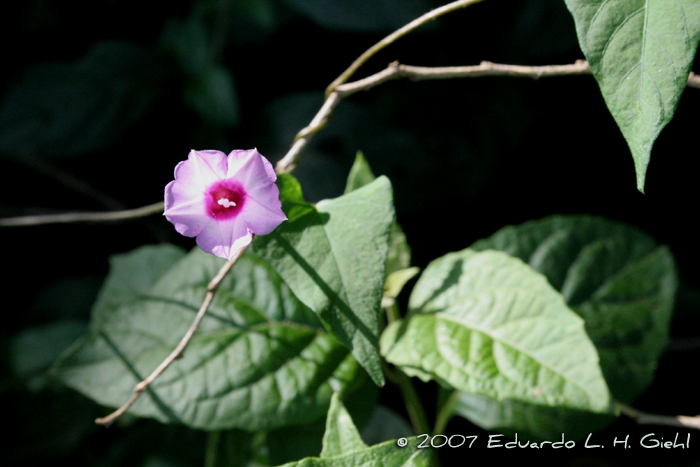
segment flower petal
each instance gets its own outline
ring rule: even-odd
[[[248,192],[246,204],[238,216],[245,221],[251,231],[257,235],[265,235],[270,233],[287,218],[281,208],[281,202],[279,198],[279,188],[274,183],[269,186],[261,188],[257,190]]]
[[[190,189],[198,189],[203,191],[212,184],[226,177],[227,171],[227,160],[226,156],[223,152],[214,150],[205,150],[199,151],[191,150],[187,161],[182,162],[176,167],[175,178]]]
[[[182,185],[177,180],[169,182],[165,189],[165,206],[164,215],[168,221],[174,224],[176,231],[181,234],[189,237],[193,237],[199,234],[213,220],[206,212],[204,203],[202,200],[203,194],[198,195],[200,199],[188,197],[179,196],[178,189]]]
[[[242,248],[250,244],[252,240],[252,234],[249,230],[244,222],[239,218],[235,218],[230,220],[222,222],[218,222],[214,221],[210,224],[198,235],[196,240],[199,247],[204,251],[226,259],[230,259]]]
[[[270,162],[265,158],[255,149],[249,150],[235,150],[230,153],[228,157],[228,167],[227,178],[234,178],[245,187],[246,191],[250,191],[267,186],[276,181],[277,176]]]
[[[178,210],[183,206],[189,207],[202,204],[205,196],[205,191],[199,190],[197,186],[183,182],[182,180],[175,180],[166,185],[165,193],[165,212],[166,216],[172,211]]]

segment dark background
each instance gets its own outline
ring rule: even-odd
[[[435,0],[364,0],[76,1],[31,0],[5,3],[0,8],[0,36],[3,52],[0,98],[0,216],[137,207],[159,201],[176,165],[192,149],[256,148],[274,163],[285,154],[296,132],[307,125],[322,103],[324,88],[364,50],[396,28],[443,2]],[[674,118],[655,144],[644,196],[636,190],[632,157],[591,76],[542,79],[488,78],[420,82],[394,81],[342,101],[328,126],[311,142],[296,173],[309,200],[340,196],[356,151],[361,149],[376,174],[387,174],[394,186],[397,215],[413,251],[413,264],[422,268],[444,253],[462,249],[502,227],[553,214],[586,213],[632,223],[669,246],[676,257],[680,280],[670,348],[660,361],[656,381],[635,405],[641,409],[664,414],[700,414],[695,376],[700,347],[692,340],[700,334],[700,290],[696,226],[697,118],[700,90],[686,89]],[[144,420],[103,430],[91,421],[106,410],[44,377],[49,362],[85,329],[91,305],[108,269],[108,257],[148,243],[172,242],[189,249],[195,242],[178,235],[169,223],[157,215],[144,220],[121,223],[8,228],[0,230],[3,274],[0,379],[0,401],[12,432],[2,453],[10,465],[41,465],[61,461],[82,465],[190,466],[202,464],[205,434]],[[410,65],[439,66],[476,64],[481,61],[533,65],[572,63],[581,57],[572,19],[561,0],[486,1],[428,24],[377,55],[357,73],[356,79],[380,70],[395,59]],[[574,451],[536,453],[539,460],[555,454],[560,465],[626,465],[632,462],[699,466],[700,446],[692,432],[690,451]],[[634,440],[650,432],[672,437],[677,430],[641,427],[623,418],[595,438],[602,444],[629,433]],[[462,463],[477,451],[441,451],[444,466]],[[464,420],[454,419],[447,432],[487,435]],[[419,385],[428,413],[434,416],[435,385]],[[395,388],[382,392],[381,401],[402,413]],[[490,459],[520,459],[528,452],[488,452]]]

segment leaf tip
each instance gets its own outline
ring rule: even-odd
[[[645,171],[640,172],[639,170],[637,173],[637,190],[643,194],[645,194]]]
[[[649,151],[644,151],[647,153],[639,156],[633,152],[633,156],[635,168],[637,189],[643,194],[645,194],[644,190],[645,186],[645,182],[646,174],[649,162],[649,156],[650,148]]]

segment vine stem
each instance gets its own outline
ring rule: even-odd
[[[583,75],[590,75],[591,71],[588,62],[584,60],[578,60],[572,64],[536,66],[526,66],[494,63],[483,60],[479,65],[446,67],[424,67],[405,65],[395,62],[389,64],[387,68],[368,77],[349,83],[336,85],[310,123],[298,133],[292,146],[285,156],[276,164],[277,173],[287,173],[292,171],[298,164],[301,152],[316,133],[328,123],[332,112],[343,99],[359,91],[365,91],[391,80],[406,78],[417,81],[422,80],[472,78],[491,76],[516,77],[535,79],[553,77]],[[688,87],[700,89],[700,77],[691,71],[687,83]]]
[[[340,85],[346,82],[354,73],[358,69],[371,57],[384,48],[415,29],[420,26],[436,18],[445,14],[482,1],[484,0],[458,0],[435,9],[419,17],[385,37],[367,50],[361,55],[340,75],[326,88],[326,98]]]
[[[429,425],[426,413],[418,395],[409,377],[402,371],[398,368],[391,368],[386,361],[382,360],[383,368],[389,380],[399,387],[404,399],[404,403],[408,413],[413,429],[416,434],[429,433]],[[394,301],[391,305],[383,307],[387,317],[388,324],[401,320],[401,314],[397,304]]]
[[[109,425],[117,418],[129,409],[133,404],[141,395],[172,362],[181,357],[207,311],[221,282],[225,277],[232,267],[244,253],[247,248],[241,248],[218,272],[215,276],[209,283],[207,287],[207,293],[203,302],[199,309],[193,322],[190,327],[177,346],[165,360],[145,379],[137,384],[134,389],[134,393],[128,401],[118,409],[106,417],[96,419],[96,423],[102,425]]]
[[[84,212],[28,216],[0,219],[0,227],[8,227],[29,226],[62,223],[85,222],[94,222],[115,221],[133,219],[147,216],[158,213],[162,213],[164,208],[164,204],[162,201],[138,208],[126,210],[105,212]]]
[[[433,435],[440,434],[444,432],[447,425],[453,414],[453,407],[458,395],[458,391],[453,389],[451,390],[440,388],[438,403],[438,410],[433,430]]]
[[[700,430],[700,416],[685,416],[683,415],[671,416],[646,413],[631,407],[624,404],[618,403],[618,407],[621,413],[633,419],[636,423],[641,425],[648,424],[688,428],[693,429]]]
[[[405,78],[416,80],[471,78],[490,76],[520,77],[535,79],[562,76],[584,75],[591,74],[587,61],[579,60],[573,64],[538,66],[525,66],[493,63],[485,61],[473,66],[437,67],[425,67],[402,65],[397,62],[391,63],[386,69],[366,78],[349,83],[340,85],[331,93],[310,123],[296,135],[295,141],[287,153],[276,165],[276,173],[291,173],[298,164],[301,153],[315,133],[326,125],[332,112],[342,99],[360,91],[365,91],[390,80]],[[0,227],[27,226],[61,223],[80,222],[96,222],[135,219],[163,211],[163,203],[159,202],[146,206],[129,210],[100,213],[73,213],[26,216],[0,219]],[[700,89],[700,76],[691,71],[687,83],[688,87]]]
[[[409,377],[398,368],[391,368],[387,362],[382,360],[383,369],[389,380],[397,386],[398,386],[404,399],[404,403],[413,429],[416,434],[430,433],[428,419],[419,397]]]
[[[496,64],[489,62],[483,62],[479,65],[460,67],[441,67],[437,68],[402,65],[397,62],[393,62],[385,69],[366,78],[349,83],[336,85],[327,97],[324,103],[310,123],[296,135],[293,145],[284,157],[276,164],[277,173],[287,173],[293,170],[298,165],[300,154],[314,135],[326,125],[332,112],[343,99],[359,91],[365,91],[392,79],[409,78],[415,80],[444,79],[489,76],[510,76],[527,77],[535,79],[542,77],[555,76],[563,76],[577,74],[589,74],[590,70],[586,61],[578,61],[574,64],[568,65],[555,65],[536,67]]]

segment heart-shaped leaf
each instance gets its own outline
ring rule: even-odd
[[[477,250],[498,249],[522,260],[535,270],[545,275],[552,286],[561,292],[569,307],[585,319],[587,332],[598,351],[606,380],[615,398],[622,402],[631,403],[653,380],[656,363],[667,342],[677,282],[673,257],[666,247],[659,247],[653,239],[636,228],[602,218],[586,216],[553,216],[521,225],[505,227],[487,239],[476,242],[471,248]]]
[[[499,249],[522,260],[547,277],[549,283],[561,292],[570,308],[584,318],[587,332],[597,349],[604,376],[613,396],[621,402],[630,403],[652,382],[658,359],[668,339],[669,325],[677,282],[673,258],[667,248],[657,246],[654,240],[636,228],[601,218],[586,216],[553,216],[521,225],[505,227],[487,239],[476,242],[471,248],[478,250]],[[483,427],[548,440],[564,432],[571,438],[584,437],[610,423],[613,417],[557,407],[549,408],[514,400],[498,401],[475,395],[462,393],[457,396],[453,410]]]
[[[316,315],[299,301],[274,271],[260,259],[248,254],[242,257],[221,284],[213,303],[182,358],[171,365],[129,410],[133,413],[167,422],[177,421],[193,427],[210,430],[241,428],[252,431],[311,422],[325,414],[334,390],[347,395],[360,388],[368,378],[346,349],[332,336],[324,332]],[[157,367],[174,348],[190,325],[206,293],[206,287],[225,261],[204,253],[197,248],[169,268],[157,280],[151,271],[142,275],[143,282],[127,288],[122,306],[117,303],[115,290],[104,290],[94,311],[98,325],[63,355],[53,370],[65,383],[104,405],[118,407],[129,398],[135,385]],[[128,271],[128,265],[141,266],[146,258],[173,258],[171,246],[142,249],[113,262],[117,267],[105,286],[124,290],[114,276],[138,277],[137,270]]]
[[[610,396],[598,364],[598,356],[584,329],[583,321],[567,307],[562,297],[547,282],[546,278],[517,259],[496,251],[477,252],[469,249],[446,255],[432,262],[424,272],[413,290],[409,304],[413,314],[403,321],[392,323],[383,334],[381,342],[382,354],[408,374],[427,380],[435,380],[445,387],[490,397],[498,400],[513,399],[548,406],[561,406],[604,413],[612,411]]]

